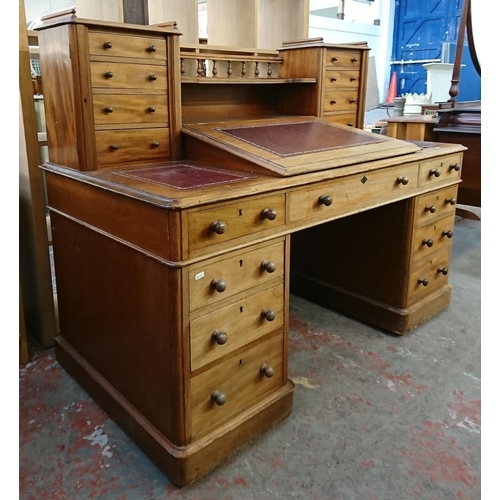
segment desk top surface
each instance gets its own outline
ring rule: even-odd
[[[414,152],[379,160],[361,162],[337,168],[288,177],[278,177],[255,172],[220,168],[214,165],[190,161],[172,161],[130,165],[87,172],[83,172],[49,163],[41,166],[45,170],[114,192],[169,209],[191,208],[211,203],[226,201],[252,195],[271,193],[275,191],[308,185],[327,180],[345,177],[349,175],[378,170],[431,159],[435,157],[463,151],[467,149],[459,144],[431,143],[407,143],[412,146],[421,148]]]

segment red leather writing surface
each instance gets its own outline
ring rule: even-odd
[[[347,129],[323,122],[311,121],[253,126],[216,128],[218,131],[273,153],[281,157],[293,156],[375,143],[383,142],[383,139],[373,134],[373,138],[359,131]]]
[[[219,169],[208,166],[186,162],[172,162],[165,166],[130,170],[115,173],[116,174],[170,187],[177,189],[190,189],[230,183],[254,177],[254,175],[250,174]]]

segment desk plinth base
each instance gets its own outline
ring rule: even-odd
[[[55,342],[56,358],[61,365],[111,418],[122,429],[168,478],[174,484],[181,487],[189,484],[203,476],[219,465],[240,447],[263,434],[286,418],[291,412],[292,408],[294,384],[289,380],[286,385],[251,408],[206,436],[184,447],[175,446],[169,441],[135,409],[61,337],[56,337]]]
[[[452,285],[446,285],[407,308],[398,308],[373,300],[368,297],[356,294],[328,283],[309,277],[297,272],[292,271],[292,285],[291,293],[302,297],[311,301],[356,318],[360,320],[393,333],[401,335],[407,333],[450,305]]]

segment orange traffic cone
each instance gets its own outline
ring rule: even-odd
[[[396,72],[394,71],[392,75],[389,87],[388,94],[385,101],[386,104],[390,104],[394,101],[395,97],[396,99],[397,91]]]

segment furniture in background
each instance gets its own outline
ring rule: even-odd
[[[436,119],[433,115],[412,115],[410,116],[405,116],[395,117],[384,119],[387,123],[387,136],[403,140],[428,141],[435,141],[434,130]]]
[[[450,304],[451,290],[448,279],[457,191],[464,147],[451,144],[416,144],[365,132],[359,128],[366,77],[363,61],[367,51],[363,44],[339,45],[301,42],[273,54],[206,46],[181,46],[175,25],[143,26],[80,19],[72,13],[47,19],[39,29],[50,159],[45,165],[59,303],[60,334],[55,341],[56,358],[173,482],[180,486],[191,483],[221,463],[240,446],[286,419],[292,408],[293,384],[288,378],[289,290],[395,333],[403,335]],[[344,98],[356,94],[355,109],[329,109],[329,101]],[[360,79],[359,87],[347,90],[352,78]],[[335,74],[343,86],[328,87]],[[331,120],[344,120],[349,114],[352,127]],[[330,64],[342,60],[340,69]]]
[[[438,111],[438,118],[434,131],[436,140],[444,142],[453,142],[462,144],[468,148],[464,158],[462,177],[462,183],[459,190],[458,202],[462,204],[481,207],[481,101],[457,102],[459,91],[460,76],[462,57],[466,34],[472,61],[477,72],[481,76],[481,70],[474,40],[473,26],[471,10],[471,0],[463,0],[462,10],[457,42],[457,47],[454,62],[448,101],[440,104]]]

